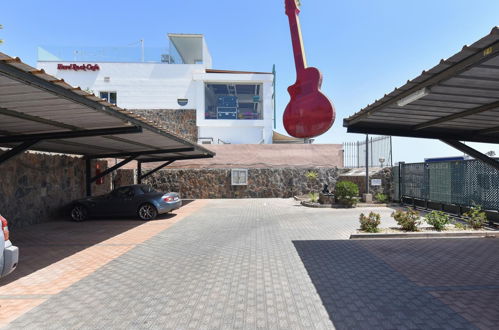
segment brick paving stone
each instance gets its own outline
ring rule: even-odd
[[[389,329],[454,328],[471,329],[490,325],[489,319],[478,321],[461,316],[461,312],[445,300],[448,293],[440,290],[443,283],[420,267],[420,262],[438,272],[438,269],[424,260],[440,260],[432,255],[440,247],[432,242],[432,249],[426,248],[422,239],[418,243],[408,242],[406,252],[412,260],[407,266],[401,258],[389,259],[407,244],[400,240],[394,243],[355,241],[345,240],[358,228],[358,215],[371,209],[312,209],[296,206],[296,202],[286,199],[247,199],[242,200],[211,200],[200,210],[123,254],[10,323],[7,329],[99,329],[108,328],[131,329],[310,329]],[[468,281],[468,293],[477,284],[486,292],[499,284],[490,277],[485,276],[485,281]],[[389,208],[378,208],[385,226],[394,225]],[[445,279],[457,290],[464,284],[445,273]],[[453,258],[465,258],[454,265],[472,261],[461,254],[452,254]],[[473,247],[484,252],[480,243]],[[415,270],[426,276],[409,273]]]

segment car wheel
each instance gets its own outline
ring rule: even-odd
[[[146,221],[155,219],[158,213],[156,208],[151,204],[147,203],[145,203],[140,206],[138,210],[138,215],[141,220],[145,220]]]
[[[87,215],[88,213],[86,208],[82,205],[76,205],[71,209],[71,213],[70,214],[73,221],[79,222],[83,221],[87,219]]]

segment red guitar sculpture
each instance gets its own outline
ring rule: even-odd
[[[322,82],[322,75],[318,69],[313,67],[307,67],[302,40],[298,16],[300,11],[298,7],[297,0],[285,0],[286,14],[289,19],[294,56],[297,75],[297,79],[295,83],[287,88],[291,98],[284,112],[283,120],[286,131],[292,136],[298,138],[311,138],[325,133],[333,125],[335,118],[335,111],[331,102],[320,90]]]

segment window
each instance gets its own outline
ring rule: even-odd
[[[118,199],[125,198],[134,197],[134,192],[132,188],[133,187],[126,186],[128,187],[124,187],[118,188],[111,193],[115,198],[120,198]]]
[[[142,192],[146,194],[151,193],[155,193],[156,191],[155,189],[150,186],[146,185],[141,185],[140,188]]]
[[[205,85],[205,119],[230,120],[263,120],[262,88],[262,84],[247,84],[217,83],[215,84],[209,83]]]
[[[248,183],[248,170],[246,169],[232,169],[231,172],[231,184],[234,185],[247,185]]]
[[[100,94],[100,98],[101,98],[112,104],[116,105],[117,103],[117,93],[115,92],[101,91]]]

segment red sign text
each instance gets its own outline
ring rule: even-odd
[[[58,64],[57,67],[58,70],[64,70],[83,71],[96,71],[100,70],[100,68],[98,64],[80,64],[82,65],[76,64],[66,64],[68,65],[62,64]]]

